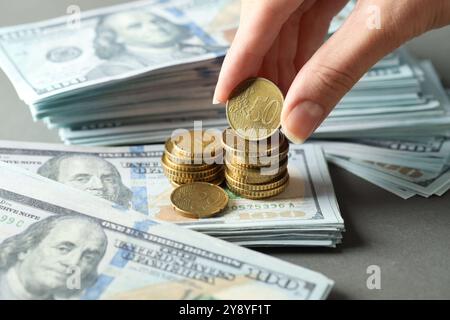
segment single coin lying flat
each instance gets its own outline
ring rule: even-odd
[[[172,203],[176,212],[183,216],[190,218],[206,218],[211,217],[221,212],[227,207],[228,201],[228,195],[222,188],[212,183],[200,182],[195,182],[193,183],[183,184],[173,190],[170,197]]]

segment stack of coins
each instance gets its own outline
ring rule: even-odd
[[[281,193],[285,190],[288,184],[289,177],[287,168],[288,160],[289,143],[282,133],[278,132],[269,139],[261,140],[256,142],[245,140],[235,135],[234,130],[226,129],[223,133],[223,137],[222,141],[225,151],[225,175],[227,187],[234,193],[246,198],[253,199],[261,199],[271,197]]]
[[[225,172],[226,184],[231,191],[243,197],[253,199],[262,199],[277,195],[284,191],[288,184],[289,177],[287,169],[289,144],[284,135],[279,132],[281,112],[283,101],[283,95],[276,85],[266,79],[260,78],[252,78],[243,82],[233,90],[227,103],[226,114],[231,128],[224,130],[222,137],[222,143],[225,150]]]
[[[222,149],[220,136],[200,130],[192,130],[183,132],[173,136],[166,141],[165,146],[165,150],[161,159],[164,172],[166,176],[174,186],[179,186],[187,183],[198,182],[208,182],[215,185],[220,185],[224,180],[224,169],[222,163]]]

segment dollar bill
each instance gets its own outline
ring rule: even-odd
[[[29,171],[18,169],[0,162],[0,299],[321,299],[326,298],[333,284],[331,280],[320,274],[204,235],[163,222],[158,222],[133,211],[115,207],[108,201],[33,174]]]
[[[414,168],[367,160],[361,160],[343,157],[329,156],[328,158],[331,162],[344,167],[351,172],[356,171],[360,172],[364,176],[375,176],[381,183],[386,182],[391,185],[392,184],[410,192],[414,195],[416,194],[421,196],[428,197],[434,194],[439,194],[439,191],[448,186],[448,182],[450,178],[450,170],[448,166],[445,166],[442,171],[437,172],[429,171],[419,168]],[[389,159],[384,160],[389,162]]]
[[[215,1],[151,0],[130,3],[84,12],[76,25],[69,23],[67,16],[37,23],[0,29],[0,65],[12,81],[18,93],[23,100],[30,104],[57,96],[66,96],[87,87],[97,86],[133,77],[172,66],[211,59],[224,54],[228,44],[223,32],[211,34],[204,30],[228,1]]]
[[[172,222],[191,229],[200,231],[221,237],[223,230],[241,230],[235,236],[236,241],[241,243],[246,232],[253,230],[263,231],[272,236],[272,240],[284,241],[275,237],[277,228],[292,228],[298,232],[290,235],[291,244],[297,241],[299,245],[310,245],[308,235],[318,229],[331,229],[337,232],[330,234],[324,234],[314,239],[328,246],[333,246],[341,240],[340,232],[345,228],[334,193],[326,162],[321,147],[312,145],[300,146],[292,146],[290,150],[288,168],[290,179],[289,187],[280,195],[270,199],[254,201],[242,198],[227,190],[230,198],[227,209],[222,215],[206,219],[193,219],[182,217],[175,212],[169,199],[173,188],[163,172],[160,160],[164,149],[162,145],[156,145],[110,148],[94,148],[1,141],[0,146],[0,160],[36,172],[42,176],[85,191],[114,203],[117,207],[138,211],[145,217]],[[270,239],[266,237],[259,237],[259,242],[263,244]],[[284,231],[279,230],[278,237],[282,235]],[[227,240],[233,241],[233,237],[228,236]]]

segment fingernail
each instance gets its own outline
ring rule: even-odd
[[[285,118],[286,119],[282,125],[283,127],[283,131],[288,139],[292,142],[296,144],[300,144],[304,142],[313,132],[319,124],[322,119],[324,115],[324,108],[319,105],[309,101],[305,101],[296,107],[292,109],[289,113]]]
[[[283,130],[284,135],[288,138],[288,140],[295,144],[303,144],[304,142],[304,140],[292,135],[289,131],[285,130]]]
[[[220,101],[215,98],[213,98],[213,100],[212,104],[215,105],[220,104]]]

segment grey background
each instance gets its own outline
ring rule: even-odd
[[[334,166],[330,166],[333,182],[346,227],[343,244],[335,248],[287,248],[265,249],[261,251],[282,259],[323,273],[337,282],[329,298],[336,299],[413,299],[417,298],[432,299],[450,299],[450,192],[442,197],[414,198],[405,201]],[[20,101],[6,76],[0,71],[0,139],[27,141],[60,142],[56,132],[46,129],[43,124],[33,122],[25,104]],[[64,15],[68,6],[75,4],[86,10],[102,6],[126,2],[122,0],[18,0],[0,2],[0,26],[4,26],[37,21],[53,17]],[[420,58],[432,59],[445,83],[450,87],[450,26],[424,35],[408,44],[412,51]],[[369,290],[366,285],[368,275],[366,271],[369,265],[378,265],[381,269],[381,290]]]

